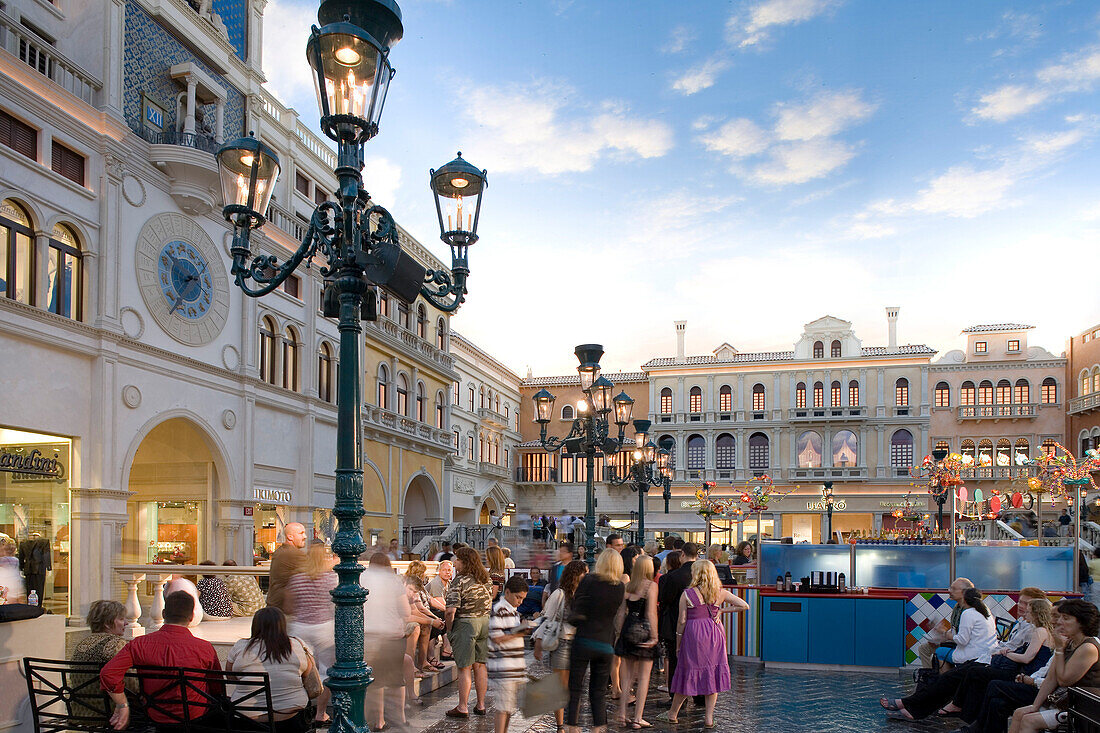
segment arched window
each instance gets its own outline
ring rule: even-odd
[[[831,344],[830,354],[832,358],[837,358],[841,357],[842,353],[841,342],[838,340],[833,340]]]
[[[689,392],[689,411],[692,413],[700,413],[702,410],[702,391],[700,387],[694,385]]]
[[[398,300],[398,321],[401,327],[407,330],[410,330],[410,312],[409,305],[402,300]]]
[[[770,464],[770,453],[768,436],[763,433],[758,432],[750,435],[748,447],[749,451],[749,469],[755,471],[759,471],[768,469]]]
[[[943,408],[950,407],[950,389],[948,383],[940,381],[936,385],[934,391],[934,407]]]
[[[899,471],[902,469],[908,470],[913,464],[913,453],[914,443],[912,434],[907,429],[900,429],[895,431],[891,438],[890,454],[891,466]]]
[[[960,452],[964,457],[969,456],[971,460],[970,462],[972,466],[976,461],[976,453],[974,440],[966,439],[961,442]]]
[[[977,395],[977,405],[989,405],[993,403],[993,397],[994,395],[992,382],[989,380],[984,380],[979,383]]]
[[[995,398],[997,404],[1007,404],[1011,403],[1012,384],[1006,379],[1001,379],[997,384]]]
[[[442,351],[446,351],[447,341],[446,320],[441,316],[437,321],[436,336],[437,348]]]
[[[735,468],[735,437],[727,433],[723,433],[716,438],[716,468],[720,470],[728,470]]]
[[[409,405],[409,384],[407,376],[403,373],[398,373],[396,383],[396,412],[403,416],[408,415]]]
[[[335,362],[332,347],[328,342],[322,341],[318,349],[318,397],[323,401],[331,403],[335,402],[334,378],[333,380]]]
[[[673,393],[671,388],[665,387],[660,391],[660,410],[662,414],[671,414],[673,410]]]
[[[436,416],[436,427],[444,430],[446,422],[446,399],[443,391],[438,391],[436,397],[436,404],[435,408]]]
[[[453,438],[454,454],[457,456],[461,456],[462,447],[461,444],[461,436],[459,428],[455,427],[453,430]]]
[[[267,383],[275,385],[277,371],[276,366],[277,351],[276,347],[277,333],[277,327],[274,319],[269,316],[265,316],[261,320],[259,334],[259,364],[260,378]]]
[[[673,469],[676,468],[677,463],[676,458],[675,439],[670,435],[662,435],[657,441],[658,448],[664,448],[669,451],[669,467]]]
[[[486,442],[484,434],[479,434],[479,440],[478,442],[479,452],[478,454],[481,462],[488,462],[489,457],[488,452],[486,448]]]
[[[1041,449],[1046,456],[1050,457],[1055,455],[1057,449],[1057,445],[1055,440],[1051,438],[1043,439]]]
[[[753,386],[752,393],[752,409],[755,411],[762,411],[766,409],[766,391],[764,385],[758,383]]]
[[[417,305],[416,330],[418,338],[426,339],[427,333],[427,324],[428,324],[425,306],[422,303]]]
[[[822,341],[816,341],[813,346],[813,358],[824,358],[824,346]]]
[[[804,382],[798,382],[795,389],[795,405],[796,409],[802,409],[806,408],[806,386]]]
[[[389,389],[390,383],[388,366],[381,362],[378,367],[377,380],[377,405],[383,409],[389,409]]]
[[[416,388],[416,419],[421,422],[426,422],[425,388],[424,383],[418,381]]]
[[[1007,467],[1012,465],[1011,444],[1009,440],[1005,438],[1000,438],[997,443],[995,461],[996,466],[1001,467]]]
[[[500,397],[498,392],[494,399],[494,408],[497,413],[500,414]]]
[[[575,417],[575,412],[573,404],[565,404],[561,409],[561,420],[573,420]]]
[[[471,413],[475,408],[475,388],[473,384],[470,384],[468,388],[468,408]]]
[[[1092,391],[1091,382],[1091,377],[1087,370],[1082,370],[1080,377],[1080,386],[1079,397],[1088,394]]]
[[[822,440],[821,435],[816,432],[808,431],[803,433],[798,437],[796,445],[798,468],[811,468],[820,467],[822,462]]]
[[[475,452],[476,441],[473,432],[467,434],[467,459],[471,461],[477,461],[478,459],[477,455]]]
[[[851,380],[848,387],[849,393],[849,406],[855,407],[860,405],[860,388],[857,380]]]
[[[840,407],[842,403],[842,388],[839,381],[833,381],[831,385],[830,403],[832,407]]]
[[[702,435],[695,434],[690,436],[687,441],[687,468],[690,470],[702,470],[705,466],[705,458],[706,442]]]
[[[283,364],[282,387],[289,390],[300,391],[300,350],[301,346],[296,329],[289,325],[283,333]]]
[[[909,406],[909,384],[907,378],[899,378],[895,384],[895,403],[897,407],[905,407]]]
[[[1024,438],[1019,438],[1015,441],[1014,452],[1014,462],[1019,463],[1030,458],[1030,450],[1029,441]]]
[[[719,391],[719,408],[720,412],[732,412],[732,391],[730,385],[723,385]]]
[[[0,297],[7,297],[29,305],[34,305],[34,275],[35,269],[32,222],[29,215],[25,209],[13,200],[5,199],[0,202]]]
[[[847,430],[840,430],[833,435],[832,442],[832,465],[838,467],[853,467],[858,465],[858,439],[854,432]]]
[[[813,408],[822,408],[824,405],[824,386],[822,382],[815,382],[813,389]]]
[[[479,388],[479,408],[484,409],[486,406],[486,397],[485,390],[484,386]]]
[[[989,439],[983,439],[978,442],[977,465],[986,467],[991,466],[993,462],[993,442]]]
[[[1041,384],[1041,404],[1055,404],[1058,402],[1057,391],[1057,381],[1052,377],[1046,377]]]
[[[83,296],[83,281],[81,248],[75,233],[67,226],[59,224],[54,227],[49,243],[49,250],[47,268],[47,309],[52,312],[76,320],[83,320],[82,306]]]
[[[976,392],[974,383],[970,381],[966,381],[961,385],[960,392],[960,405],[965,406],[974,406],[976,403]]]
[[[1092,377],[1092,392],[1100,392],[1100,366],[1096,366],[1098,367],[1094,367]]]

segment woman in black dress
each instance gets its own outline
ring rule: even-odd
[[[623,691],[619,701],[618,725],[626,726],[627,699],[632,685],[637,681],[634,719],[628,724],[635,730],[650,726],[642,717],[646,700],[653,663],[659,652],[657,632],[657,583],[653,582],[654,572],[653,560],[643,553],[634,559],[629,581],[625,588],[624,602],[626,613],[621,632],[615,647],[616,656],[622,658],[620,676]]]

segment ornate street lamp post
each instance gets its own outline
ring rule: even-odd
[[[833,481],[825,481],[821,490],[822,501],[827,513],[828,540],[832,540],[832,517],[834,505],[833,490]]]
[[[547,437],[547,430],[556,397],[544,388],[532,397],[535,404],[535,420],[540,426],[540,442],[548,452],[563,451],[568,454],[584,453],[586,457],[586,562],[591,570],[595,562],[595,510],[594,477],[595,454],[600,451],[606,458],[617,453],[622,446],[626,426],[630,421],[634,400],[622,392],[612,399],[613,383],[601,375],[599,361],[604,352],[600,344],[583,344],[576,347],[575,352],[580,363],[578,367],[581,388],[586,398],[577,403],[577,416],[573,421],[570,431],[564,438]],[[618,428],[617,438],[610,436],[610,414],[614,412],[613,422]]]
[[[944,525],[943,508],[947,498],[947,492],[954,489],[950,486],[939,486],[932,496],[937,505],[938,509],[938,525],[940,532],[944,531]],[[935,448],[931,454],[935,461],[942,466],[949,453],[946,448]]]
[[[364,661],[364,604],[368,592],[359,584],[362,568],[357,559],[367,548],[362,536],[363,496],[362,461],[362,377],[359,353],[362,320],[376,319],[376,287],[383,287],[408,303],[421,296],[443,311],[455,312],[464,300],[468,273],[467,248],[477,241],[476,228],[487,175],[459,158],[430,173],[442,239],[452,249],[451,271],[427,270],[400,248],[396,223],[386,209],[372,203],[361,176],[364,143],[375,136],[392,72],[388,51],[403,35],[400,10],[393,0],[323,0],[307,48],[321,110],[320,128],[337,144],[337,199],[317,206],[299,249],[281,264],[275,256],[254,253],[250,234],[265,224],[265,214],[280,167],[274,151],[251,136],[228,143],[217,154],[224,197],[224,216],[234,227],[232,276],[244,293],[255,298],[275,290],[304,260],[307,268],[316,264],[325,280],[323,315],[340,319],[336,479],[334,515],[338,522],[333,548],[341,559],[335,568],[339,583],[332,593],[335,604],[335,664],[330,667],[326,683],[333,692],[334,733],[366,732],[364,697],[372,672]]]
[[[662,496],[664,504],[664,514],[670,514],[671,488],[671,481],[673,473],[671,462],[672,452],[674,444],[671,440],[666,440],[661,442],[658,452],[657,459],[658,473],[657,478],[659,479],[657,483],[662,486]]]
[[[622,485],[629,482],[633,491],[638,492],[637,529],[640,545],[645,542],[645,528],[646,498],[651,486],[664,485],[666,479],[661,466],[662,458],[667,467],[668,452],[657,447],[648,437],[652,422],[644,419],[633,419],[635,448],[632,453],[632,463],[628,472],[621,477],[612,474],[608,481],[613,485]],[[668,499],[666,497],[666,514]],[[623,394],[619,397],[627,397]]]

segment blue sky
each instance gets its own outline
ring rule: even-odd
[[[586,341],[604,343],[606,369],[635,369],[650,357],[675,353],[673,320],[687,319],[688,353],[707,354],[726,341],[743,351],[789,349],[806,323],[828,313],[851,321],[865,345],[886,345],[885,306],[900,306],[899,341],[949,350],[964,343],[958,331],[974,323],[1021,322],[1036,325],[1029,342],[1060,353],[1068,336],[1100,321],[1096,268],[1100,223],[1100,167],[1095,149],[1100,123],[1100,6],[1093,2],[882,2],[878,0],[756,0],[730,2],[410,0],[401,4],[406,34],[390,55],[396,70],[378,136],[367,145],[366,187],[422,242],[444,257],[427,182],[428,170],[453,158],[456,150],[490,173],[478,243],[471,251],[470,297],[452,325],[519,373],[563,373],[574,369],[573,346]],[[316,3],[270,0],[265,11],[264,67],[272,90],[316,130],[317,107],[303,52]]]

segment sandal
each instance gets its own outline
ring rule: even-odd
[[[445,712],[445,717],[458,718],[462,718],[464,719],[469,717],[469,712],[461,711],[456,707]]]
[[[897,711],[899,710],[898,706],[894,702],[894,701],[885,697],[881,697],[879,701],[882,708],[888,711]]]
[[[643,720],[634,721],[635,729],[644,728],[648,728],[652,727],[652,724],[648,722],[643,719]]]
[[[672,718],[670,715],[670,711],[664,711],[657,715],[655,719],[660,722],[665,722],[673,724],[678,724],[678,718]]]
[[[486,708],[475,708],[473,711],[475,715],[484,716],[488,713],[487,712]]]

